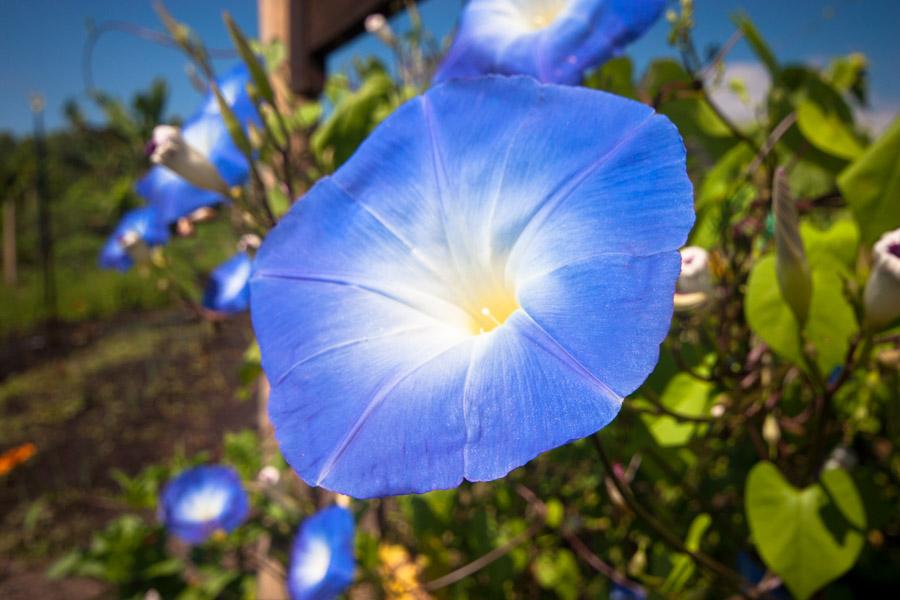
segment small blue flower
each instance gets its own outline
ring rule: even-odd
[[[252,268],[252,262],[247,252],[240,252],[216,268],[211,274],[205,289],[202,303],[204,307],[210,310],[225,313],[236,313],[246,311],[249,307],[249,299],[250,295],[249,280]]]
[[[214,465],[195,467],[184,472],[166,485],[161,497],[160,516],[164,524],[169,531],[186,542],[193,544],[201,543],[217,531],[230,532],[239,526],[246,517],[249,508],[247,495],[236,472],[229,467]]]
[[[136,192],[154,206],[166,223],[172,223],[202,207],[214,206],[227,200],[223,195],[213,191],[199,188],[189,183],[166,167],[157,165],[151,168],[145,176],[138,181],[135,187]]]
[[[165,244],[168,240],[169,236],[167,228],[154,208],[146,206],[129,211],[124,215],[102,248],[98,258],[98,263],[101,268],[126,271],[133,265],[133,261],[127,249],[133,244],[140,241],[151,247]]]
[[[681,263],[679,252],[694,221],[692,187],[685,170],[685,149],[675,126],[647,106],[609,94],[577,87],[543,85],[528,77],[491,77],[444,83],[397,109],[335,174],[321,180],[272,230],[256,257],[251,286],[251,314],[271,387],[270,414],[283,454],[306,482],[358,497],[418,492],[499,478],[543,452],[594,433],[615,418],[624,396],[636,390],[653,368],[671,320],[674,290]]]
[[[470,0],[463,12],[457,36],[435,77],[436,82],[458,77],[469,78],[485,74],[528,75],[548,83],[579,84],[586,70],[598,66],[618,54],[624,46],[641,36],[657,20],[665,5],[665,0]]]
[[[352,583],[355,568],[354,551],[354,522],[350,511],[341,507],[333,506],[319,512],[303,522],[292,549],[290,566],[288,574],[288,587],[292,600],[329,600],[337,597]]]
[[[139,181],[136,187],[137,192],[158,208],[163,219],[169,223],[189,214],[198,208],[213,205],[226,200],[223,194],[225,188],[243,184],[249,175],[249,165],[246,158],[233,142],[223,119],[215,95],[208,93],[197,113],[187,120],[179,132],[176,128],[164,126],[158,128],[147,150],[157,162],[167,162],[156,158],[166,142],[158,139],[158,131],[164,131],[162,137],[174,140],[173,145],[177,147],[186,143],[194,150],[199,152],[213,167],[213,177],[221,181],[222,187],[215,191],[195,186],[162,164],[153,167],[144,178]],[[241,63],[217,81],[223,96],[239,121],[246,127],[250,124],[260,125],[259,116],[246,90],[250,77],[247,67]],[[186,153],[180,150],[173,150],[174,162],[189,162]],[[201,180],[210,178],[201,174]]]
[[[609,596],[609,600],[646,600],[647,596],[645,592],[641,589],[635,589],[627,587],[613,581]]]

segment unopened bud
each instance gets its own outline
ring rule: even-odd
[[[366,31],[378,37],[384,43],[389,46],[393,46],[396,40],[392,30],[387,20],[384,15],[375,13],[368,16],[365,20],[365,27]]]
[[[182,217],[177,220],[175,225],[175,229],[176,233],[179,237],[188,237],[192,235],[195,231],[195,227],[193,223],[190,219],[186,217]]]
[[[188,219],[195,224],[208,222],[214,219],[218,213],[213,207],[202,207],[195,210],[188,215]]]
[[[900,229],[896,229],[883,235],[875,245],[873,251],[873,268],[864,290],[864,304],[865,310],[864,325],[871,331],[879,331],[900,317]]]
[[[700,292],[708,294],[712,291],[712,286],[708,253],[705,249],[695,246],[688,246],[680,250],[681,258],[681,272],[678,279],[676,289],[678,293],[687,294]]]
[[[268,486],[276,485],[280,480],[280,471],[274,466],[269,465],[262,468],[258,474],[257,479],[261,484]]]
[[[782,295],[802,328],[808,317],[812,291],[812,281],[799,229],[799,221],[796,203],[789,190],[787,175],[783,168],[777,168],[773,184],[773,207],[775,216],[776,260],[776,275]]]
[[[152,139],[147,148],[147,152],[153,163],[162,165],[168,168],[190,183],[198,187],[215,191],[224,194],[228,194],[229,188],[213,164],[198,150],[186,142],[179,129],[168,125],[162,125],[154,128]]]
[[[254,234],[244,234],[240,239],[238,243],[238,247],[240,251],[245,251],[249,249],[258,249],[261,245],[262,241],[258,235]]]
[[[777,420],[773,415],[769,414],[765,418],[762,429],[762,438],[771,446],[775,446],[781,440],[781,431]]]

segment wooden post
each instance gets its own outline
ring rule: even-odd
[[[293,92],[303,95],[314,96],[321,92],[325,78],[325,61],[328,53],[364,30],[364,21],[367,16],[374,13],[389,14],[396,11],[402,2],[387,0],[258,0],[259,24],[260,39],[264,42],[279,40],[285,44],[288,58],[285,76],[287,84]]]
[[[3,273],[4,283],[8,286],[12,287],[16,285],[17,281],[16,227],[15,216],[16,212],[15,199],[10,197],[3,202]]]

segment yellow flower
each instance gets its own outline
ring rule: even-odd
[[[379,572],[386,598],[390,600],[425,600],[432,597],[420,586],[420,575],[428,560],[422,557],[413,561],[406,549],[399,545],[391,544],[380,544],[378,552],[380,563]]]

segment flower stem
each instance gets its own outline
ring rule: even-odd
[[[621,480],[614,470],[597,433],[591,437],[592,442],[609,477],[616,489],[635,514],[656,532],[660,539],[679,552],[687,555],[698,564],[736,588],[743,597],[756,598],[761,597],[754,592],[747,592],[754,587],[736,572],[709,556],[699,551],[693,551],[686,547],[679,537],[659,521],[645,508],[640,504],[627,483]]]

